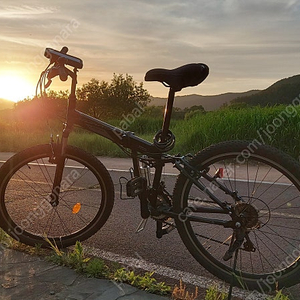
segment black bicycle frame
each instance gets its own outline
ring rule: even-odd
[[[154,154],[158,154],[158,149],[151,143],[136,136],[132,132],[124,131],[121,129],[113,126],[79,111],[75,110],[71,113],[71,118],[74,123],[87,130],[97,134],[106,138],[119,145],[121,145],[134,151],[145,153]]]
[[[150,203],[155,206],[161,179],[162,169],[165,163],[170,161],[170,157],[166,159],[163,150],[159,149],[153,144],[136,136],[133,132],[126,131],[76,110],[76,95],[77,71],[76,69],[68,74],[72,77],[71,92],[69,98],[67,113],[67,120],[65,128],[63,132],[60,153],[57,158],[57,165],[55,178],[53,186],[52,201],[52,205],[58,204],[58,193],[62,176],[62,172],[64,165],[64,160],[63,156],[69,135],[72,130],[74,125],[78,125],[84,129],[104,137],[115,143],[131,150],[134,169],[134,176],[140,176],[139,171],[139,165],[137,153],[139,152],[155,159],[155,171],[150,198]],[[179,171],[184,173],[188,177],[216,203],[221,207],[213,209],[202,207],[200,211],[210,213],[219,213],[228,214],[229,208],[209,191],[205,186],[200,183],[181,166],[182,158],[178,157],[172,157],[171,161]],[[170,88],[167,104],[164,115],[164,120],[162,128],[162,139],[166,138],[169,128],[175,92]],[[225,225],[229,222],[227,221],[187,215],[185,219],[206,223]],[[141,203],[141,213],[143,218],[147,218],[149,215],[147,199],[140,197]],[[171,211],[166,211],[165,214],[171,217],[178,217],[178,214]],[[184,162],[185,167],[189,168],[188,163]],[[231,192],[226,189],[229,193]]]
[[[156,169],[153,184],[153,190],[154,192],[151,197],[156,200],[161,178],[162,169],[165,164],[160,160],[163,153],[163,149],[158,149],[155,145],[147,141],[136,136],[133,132],[125,131],[77,110],[76,109],[76,100],[77,69],[75,68],[73,72],[68,69],[68,74],[72,79],[70,96],[69,97],[67,113],[67,121],[63,132],[60,152],[57,159],[57,169],[53,186],[53,190],[58,191],[62,177],[62,172],[64,165],[64,161],[63,156],[70,132],[72,131],[74,125],[78,125],[84,129],[104,137],[115,143],[131,150],[134,169],[134,176],[140,176],[138,166],[139,166],[137,154],[139,152],[158,159],[154,169]],[[164,121],[162,129],[162,141],[166,137],[169,128],[175,92],[171,89],[170,89],[167,108],[164,115]],[[147,204],[145,201],[141,204],[143,217],[147,217]],[[58,203],[58,198],[53,191],[52,196],[52,203]]]

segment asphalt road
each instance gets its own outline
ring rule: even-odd
[[[187,282],[197,284],[203,287],[212,284],[212,280],[216,280],[216,278],[204,269],[190,254],[183,244],[176,230],[175,230],[159,239],[156,238],[155,233],[156,229],[154,220],[149,219],[144,230],[136,234],[136,230],[141,220],[139,203],[138,199],[121,200],[119,184],[119,176],[129,177],[129,173],[121,170],[127,169],[129,162],[125,160],[104,158],[103,162],[110,171],[115,187],[115,204],[111,215],[109,219],[102,229],[84,243],[91,253],[98,255],[111,260],[119,261],[131,269],[140,268],[150,271],[154,271],[162,276],[174,279],[184,278]],[[164,179],[171,192],[176,179],[176,170],[170,169],[166,170],[167,174]],[[298,284],[289,290],[295,295],[299,294],[300,288]],[[10,157],[11,153],[4,153],[0,155],[0,161],[4,161]],[[237,290],[236,295],[242,295]]]

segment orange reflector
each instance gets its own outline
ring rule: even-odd
[[[81,204],[80,203],[76,203],[73,207],[72,213],[75,214],[76,214],[80,211],[81,207]]]

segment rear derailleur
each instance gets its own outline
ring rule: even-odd
[[[229,248],[223,257],[223,261],[227,261],[232,258],[235,252],[239,249],[249,252],[253,252],[257,251],[250,239],[249,236],[248,232],[244,229],[242,228],[238,228],[240,229],[235,229],[231,239],[231,242]],[[243,248],[241,248],[242,246],[243,244]]]
[[[223,257],[223,261],[227,261],[232,258],[234,253],[239,249],[249,252],[253,252],[257,251],[249,237],[249,231],[257,229],[261,227],[261,223],[258,217],[258,210],[252,205],[248,203],[242,203],[244,202],[238,203],[233,207],[231,212],[232,220],[227,223],[226,228],[232,228],[233,232],[230,244],[228,249]]]

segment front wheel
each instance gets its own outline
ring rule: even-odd
[[[88,238],[99,230],[107,220],[112,210],[114,199],[114,187],[109,173],[100,161],[93,156],[76,147],[66,146],[65,161],[57,206],[50,203],[56,165],[48,160],[53,156],[53,149],[51,145],[39,145],[20,152],[8,160],[1,168],[0,181],[0,225],[7,233],[15,239],[31,246],[39,245],[49,247],[46,237],[60,248],[69,246]]]
[[[230,191],[235,191],[242,201],[237,201],[213,184],[202,177],[196,179],[206,186],[217,198],[231,206],[243,222],[240,222],[247,235],[237,253],[235,273],[233,265],[235,256],[228,258],[227,252],[237,231],[233,227],[229,228],[215,224],[202,223],[187,216],[195,216],[228,221],[232,221],[230,214],[213,213],[213,209],[219,207],[209,198],[207,194],[198,188],[193,181],[183,174],[179,175],[174,191],[174,210],[180,217],[175,220],[180,235],[187,248],[197,261],[214,275],[229,283],[233,281],[236,286],[261,291],[270,291],[276,288],[288,287],[299,282],[300,262],[300,167],[299,163],[287,155],[271,147],[252,142],[233,141],[218,144],[210,147],[200,152],[190,161],[190,165],[197,170],[205,170],[211,177],[215,176],[222,177],[217,180]]]

